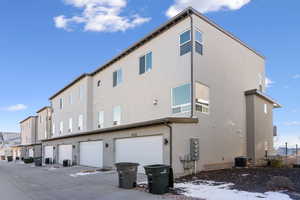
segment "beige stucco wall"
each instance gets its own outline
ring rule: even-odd
[[[91,77],[87,76],[80,80],[57,96],[51,100],[53,110],[52,117],[52,121],[55,125],[55,132],[53,136],[60,136],[59,130],[60,126],[60,122],[63,121],[63,133],[60,135],[71,134],[68,130],[69,128],[69,119],[72,118],[73,124],[73,132],[71,133],[83,132],[91,130],[91,120],[92,122],[91,113],[91,100],[92,102],[91,95]],[[78,130],[79,115],[83,115],[83,130]],[[83,96],[81,100],[80,98],[79,91],[81,86],[83,89]],[[63,102],[64,102],[62,111],[60,108],[60,98],[63,98]],[[69,95],[72,95],[73,102],[71,105],[69,99]]]
[[[248,139],[247,143],[248,155],[253,161],[258,161],[264,158],[266,154],[265,153],[267,149],[268,153],[273,153],[273,104],[265,100],[258,96],[254,95],[248,95],[247,98],[247,110],[249,110],[247,117],[247,121]],[[267,106],[267,113],[264,112],[264,107],[265,103]]]
[[[38,135],[37,137],[38,141],[41,141],[42,139],[46,139],[50,137],[51,133],[51,108],[49,107],[50,108],[46,108],[38,113],[37,112],[38,117],[37,122],[38,131]]]
[[[37,126],[37,117],[30,117],[30,118],[25,121],[24,121],[20,124],[21,130],[21,144],[23,145],[27,145],[34,144],[36,142]]]

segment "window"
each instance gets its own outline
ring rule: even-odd
[[[82,84],[79,88],[79,99],[82,100],[83,98],[83,91],[84,89]]]
[[[151,70],[152,68],[152,52],[150,52],[145,55],[141,57],[140,56],[139,65],[139,74],[142,74]]]
[[[103,128],[104,126],[104,113],[105,112],[102,111],[98,112],[98,126],[97,124],[98,128]]]
[[[98,80],[97,85],[97,87],[100,87],[101,85],[101,80]]]
[[[73,104],[73,95],[71,93],[69,96],[69,104]]]
[[[69,130],[68,130],[70,133],[73,132],[73,119],[71,118],[69,118]]]
[[[61,121],[60,124],[60,134],[64,133],[63,132],[63,121]]]
[[[45,126],[44,133],[44,138],[47,139],[47,128]]]
[[[191,89],[190,84],[186,84],[172,89],[172,113],[177,113],[190,112],[191,108]]]
[[[264,113],[267,114],[268,114],[268,109],[267,104],[264,104]]]
[[[83,115],[79,115],[78,120],[78,130],[83,130]]]
[[[52,125],[52,134],[55,135],[56,129],[55,131],[56,126],[55,128],[55,122],[53,120]]]
[[[43,119],[41,115],[40,117],[39,115],[40,123],[43,123]]]
[[[187,31],[186,31],[180,35],[180,54],[181,56],[189,52],[191,52],[192,47],[191,38],[191,31],[189,30]]]
[[[59,102],[60,104],[60,108],[62,111],[63,107],[63,98],[60,98]]]
[[[263,77],[261,73],[259,73],[258,76],[259,90],[261,92],[263,92]]]
[[[196,99],[195,103],[196,111],[200,111],[199,112],[208,114],[209,112],[210,100],[209,102],[210,96],[210,91],[209,87],[206,86],[198,82],[195,85],[195,95]]]
[[[122,73],[122,69],[120,69],[114,72],[113,73],[113,87],[114,87],[122,83],[123,76]]]
[[[113,113],[113,125],[120,125],[121,121],[121,106],[116,106],[115,108],[114,106]]]
[[[195,51],[200,54],[203,55],[203,44],[202,33],[200,31],[196,30],[195,33]]]

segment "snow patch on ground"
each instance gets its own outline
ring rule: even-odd
[[[189,197],[206,199],[207,200],[292,200],[288,195],[278,192],[255,193],[230,189],[235,184],[229,183],[219,183],[211,181],[195,181],[193,182],[176,184],[175,187],[183,191],[182,194]]]
[[[99,172],[87,172],[89,173],[83,172],[77,172],[79,173],[71,174],[70,175],[71,177],[75,177],[82,176],[93,175],[101,173]]]

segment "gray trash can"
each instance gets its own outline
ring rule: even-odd
[[[120,188],[129,189],[135,188],[137,184],[137,169],[139,165],[138,163],[128,163],[125,162],[121,163],[116,163],[115,166],[116,166],[119,178],[119,186]]]
[[[35,166],[42,166],[42,157],[38,157],[34,158],[34,160]]]

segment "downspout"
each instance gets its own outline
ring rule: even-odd
[[[191,46],[192,50],[191,48],[191,56],[190,60],[191,64],[191,78],[190,76],[191,82],[191,116],[189,117],[193,118],[194,114],[194,34],[193,19],[192,14],[193,14],[191,10],[188,11],[188,17],[189,15],[191,22],[190,20],[191,26],[191,44],[192,42]]]
[[[172,167],[173,159],[173,154],[172,156],[173,150],[173,131],[172,127],[168,122],[164,122],[163,126],[164,125],[169,128],[169,138],[170,152],[169,157],[170,155],[170,167]]]

